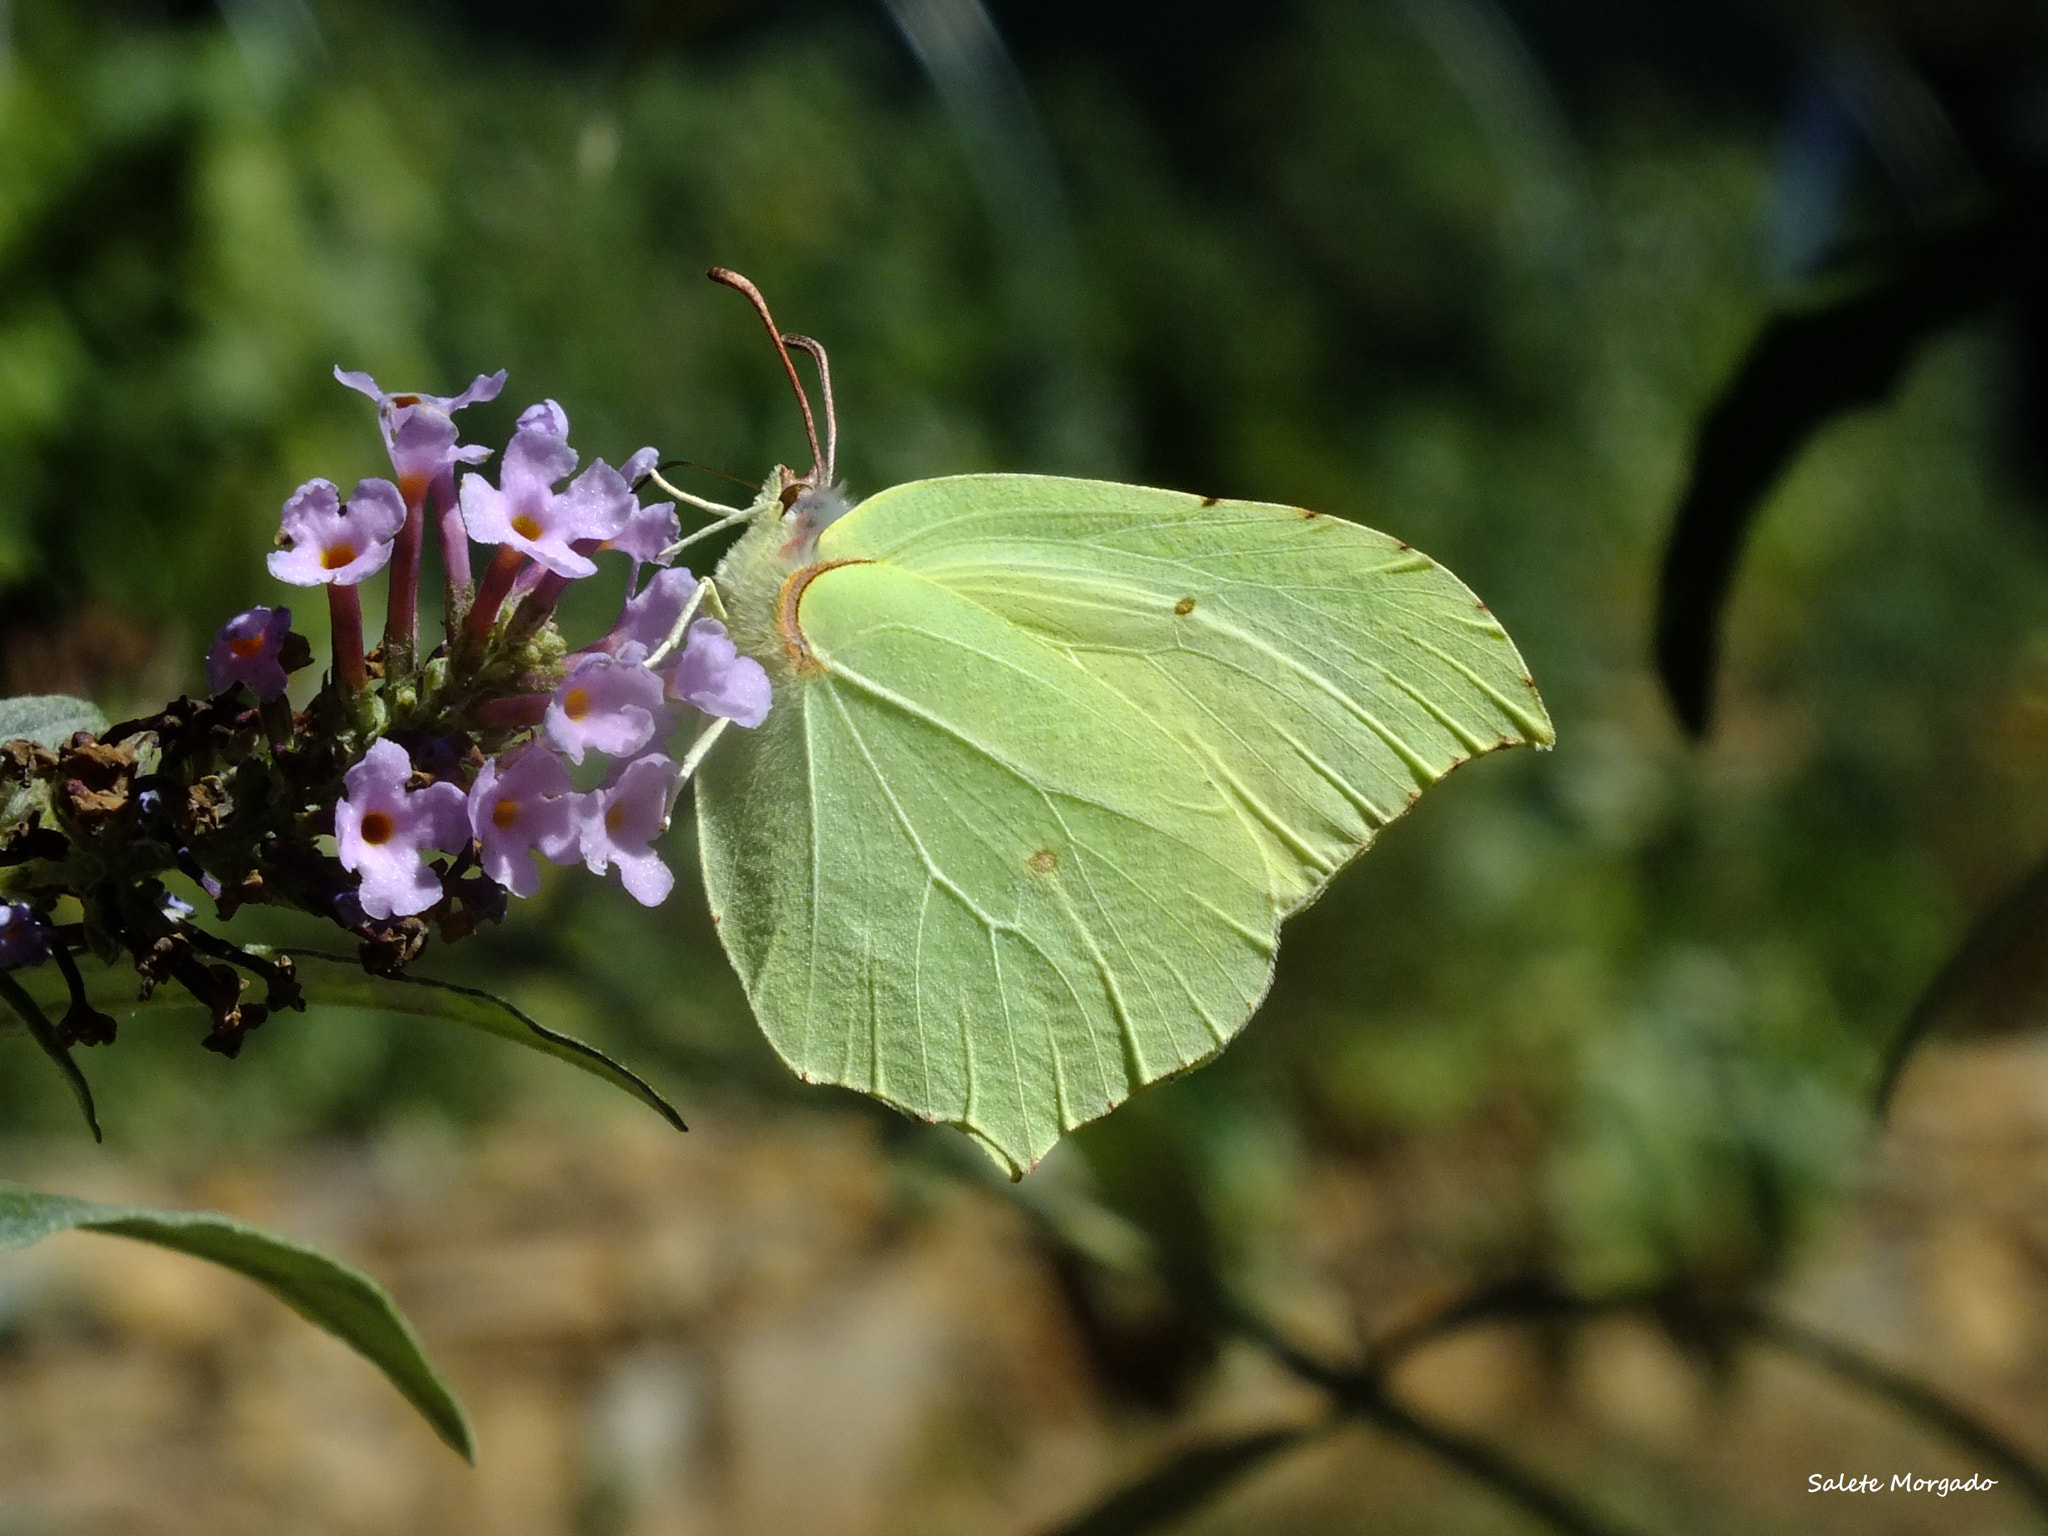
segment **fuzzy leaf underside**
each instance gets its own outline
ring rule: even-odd
[[[922,1118],[961,1125],[1018,1175],[1075,1126],[1106,1113],[1140,1087],[1208,1060],[1235,1037],[1268,988],[1281,924],[1428,787],[1462,761],[1503,746],[1549,744],[1553,730],[1519,654],[1477,598],[1443,568],[1385,534],[1298,509],[1035,476],[973,476],[904,485],[876,496],[825,530],[770,668],[779,688],[767,722],[727,736],[702,770],[697,801],[705,877],[718,929],[771,1043],[801,1077],[857,1088]]]
[[[90,701],[62,695],[26,695],[0,699],[0,742],[26,738],[54,751],[66,745],[77,731],[87,731],[95,735],[106,730],[109,724],[107,717]]]
[[[429,1423],[441,1439],[466,1459],[475,1459],[471,1431],[461,1405],[427,1359],[415,1333],[387,1294],[366,1275],[324,1254],[229,1217],[211,1213],[102,1205],[0,1182],[0,1251],[22,1249],[67,1230],[86,1230],[127,1237],[191,1255],[237,1272],[256,1282],[310,1322],[336,1336],[380,1370]]]

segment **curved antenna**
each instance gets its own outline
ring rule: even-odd
[[[823,485],[828,487],[836,482],[836,444],[837,434],[835,401],[828,358],[824,346],[811,337],[795,334],[784,334],[781,339],[787,345],[803,351],[811,357],[819,373],[826,420],[825,452],[823,462]]]
[[[736,290],[748,299],[761,319],[777,349],[798,402],[804,420],[808,442],[812,455],[814,480],[826,464],[820,449],[814,414],[788,348],[759,289],[746,277],[729,269],[714,267],[706,273],[711,280]]]
[[[747,480],[743,477],[707,464],[685,458],[669,458],[661,461],[655,468],[665,471],[676,468],[688,468],[719,478],[752,491],[758,488],[755,483]]]

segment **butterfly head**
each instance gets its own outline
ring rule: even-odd
[[[777,497],[782,509],[778,526],[783,540],[778,553],[797,564],[805,563],[814,558],[817,538],[825,529],[851,509],[853,502],[843,484],[814,485],[807,478],[796,476],[784,469],[777,472],[787,478]]]

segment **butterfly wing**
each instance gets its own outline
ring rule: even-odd
[[[1252,836],[1187,751],[1131,704],[1022,629],[917,576],[880,563],[829,570],[804,590],[800,623],[817,665],[781,691],[764,725],[714,752],[697,784],[706,884],[720,932],[772,1044],[802,1077],[858,1088],[917,1115],[967,1127],[1015,1169],[1032,1165],[1066,1130],[1106,1112],[1141,1085],[1215,1053],[1256,1005],[1270,974],[1277,916]]]
[[[1400,541],[1344,520],[1271,504],[1211,501],[1168,491],[1032,476],[975,476],[920,482],[879,494],[820,542],[820,557],[878,559],[970,600],[1065,655],[1179,740],[1232,802],[1261,846],[1283,914],[1298,909],[1426,788],[1467,758],[1514,744],[1550,745],[1554,731],[1520,654],[1478,598],[1444,568]]]
[[[977,476],[912,483],[880,494],[826,530],[787,615],[795,637],[767,723],[712,753],[698,784],[699,823],[707,887],[721,934],[771,1042],[801,1076],[858,1088],[923,1117],[962,1125],[1017,1171],[1144,1084],[1213,1056],[1241,1027],[1269,984],[1279,924],[1427,786],[1469,755],[1521,741],[1548,743],[1551,728],[1511,642],[1465,587],[1424,557],[1369,529],[1291,509],[1039,476]]]

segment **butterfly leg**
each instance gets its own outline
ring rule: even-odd
[[[696,543],[740,524],[750,521],[755,515],[751,509],[735,511],[731,509],[717,508],[727,514],[719,519],[685,536],[661,551],[660,562],[664,564],[671,562],[684,550]],[[717,503],[702,503],[707,508],[716,508]]]
[[[722,622],[727,621],[727,615],[713,582],[709,577],[700,579],[697,587],[660,645],[644,659],[648,667],[658,666],[681,646],[689,628],[701,610],[705,610]]]
[[[663,492],[686,504],[730,521],[746,517],[748,513],[742,509],[738,509],[693,494],[676,487],[656,470],[650,470],[647,477]]]
[[[727,620],[727,613],[712,580],[704,577],[700,582],[663,642],[646,660],[647,666],[657,665],[679,647],[700,612],[707,612],[722,622]],[[723,717],[714,717],[692,744],[682,761],[681,770],[669,792],[664,810],[663,828],[667,829],[682,788],[690,780],[708,752],[731,722]]]
[[[663,829],[667,830],[677,800],[684,785],[689,782],[705,757],[732,722],[724,717],[715,717],[693,742],[682,761],[680,772],[669,791],[664,812]]]

